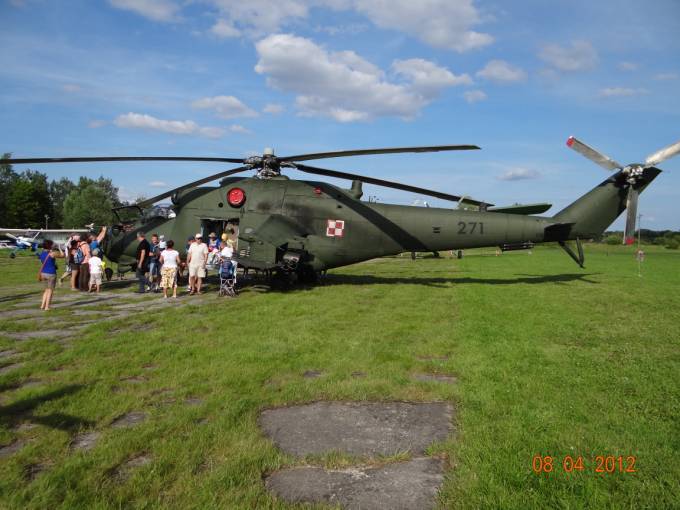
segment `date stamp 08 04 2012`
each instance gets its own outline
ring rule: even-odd
[[[563,457],[557,456],[544,456],[537,454],[532,459],[532,471],[537,474],[546,474],[559,471],[567,473],[576,473],[585,472],[601,474],[609,474],[620,473],[629,474],[636,473],[636,456],[630,456],[597,455],[590,459],[584,460],[583,456],[575,456],[567,455]]]

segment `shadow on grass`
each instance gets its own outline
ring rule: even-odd
[[[0,406],[0,423],[10,428],[14,427],[27,420],[31,422],[47,426],[47,427],[70,431],[92,426],[90,421],[58,412],[53,413],[46,415],[36,415],[32,412],[42,404],[74,393],[82,389],[83,385],[68,385],[58,389],[33,397],[21,400],[7,406]]]
[[[39,291],[34,291],[22,293],[23,294],[9,295],[0,297],[0,303],[15,301],[17,301],[27,297],[35,296],[41,293],[42,289]]]
[[[436,288],[445,288],[451,284],[463,285],[468,284],[499,285],[534,284],[563,284],[575,281],[579,281],[591,284],[598,284],[599,282],[586,278],[600,273],[570,273],[568,274],[544,275],[533,275],[519,274],[512,278],[438,277],[415,276],[411,277],[392,277],[367,275],[329,274],[319,279],[317,283],[305,283],[288,281],[277,279],[253,278],[239,281],[239,292],[285,292],[310,290],[318,286],[400,284],[418,285]]]
[[[599,282],[586,278],[597,273],[571,273],[569,274],[545,275],[517,275],[513,278],[489,278],[455,277],[448,278],[438,277],[386,277],[370,275],[328,275],[321,280],[323,285],[355,285],[378,284],[407,284],[437,287],[443,287],[449,284],[479,284],[502,285],[522,284],[565,283],[576,281],[581,281],[594,284]]]

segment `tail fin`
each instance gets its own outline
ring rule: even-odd
[[[566,228],[560,229],[562,240],[579,238],[584,239],[600,236],[626,208],[628,184],[623,174],[619,171],[555,215],[552,220]],[[645,169],[635,185],[637,189],[641,192],[661,173],[660,169],[653,167]]]

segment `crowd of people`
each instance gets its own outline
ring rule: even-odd
[[[202,295],[203,280],[207,277],[207,268],[214,265],[223,260],[230,260],[233,256],[235,241],[225,232],[219,240],[214,232],[210,234],[208,243],[204,243],[201,232],[188,238],[186,246],[186,261],[182,261],[180,254],[174,247],[174,240],[165,241],[162,236],[153,233],[150,244],[143,232],[137,232],[138,245],[136,251],[136,261],[137,265],[136,274],[139,284],[138,294],[163,289],[164,297],[168,297],[169,289],[172,289],[172,296],[177,297],[178,280],[188,269],[188,287],[189,295]],[[234,230],[229,230],[232,235]]]
[[[234,235],[233,229],[218,238],[214,232],[210,234],[208,243],[203,243],[202,234],[198,233],[188,239],[186,247],[187,259],[183,261],[172,240],[165,241],[164,236],[155,234],[151,235],[151,242],[147,241],[144,232],[137,232],[138,244],[136,250],[136,273],[139,283],[138,293],[155,292],[162,290],[166,299],[171,289],[173,298],[177,298],[178,279],[183,276],[184,270],[188,269],[189,295],[202,294],[203,281],[207,276],[207,268],[233,258],[235,242],[228,234]],[[101,244],[106,234],[105,226],[97,236],[90,234],[83,236],[75,234],[70,237],[64,248],[48,240],[43,241],[42,250],[38,255],[41,265],[37,279],[45,283],[40,309],[49,310],[54,290],[57,284],[61,285],[64,280],[69,279],[71,291],[100,292],[104,276],[107,272],[106,263],[102,258]],[[66,264],[65,272],[58,278],[57,259],[64,259]]]

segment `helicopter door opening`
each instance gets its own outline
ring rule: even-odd
[[[226,233],[228,237],[234,241],[234,246],[235,252],[238,248],[239,222],[239,217],[228,219],[216,218],[201,218],[201,233],[205,242],[208,242],[210,233],[214,232],[217,236],[217,239],[221,239],[222,234]]]

